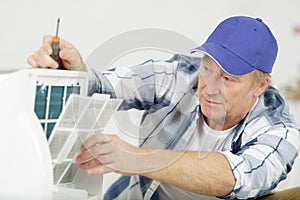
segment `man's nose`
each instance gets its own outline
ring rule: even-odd
[[[213,75],[209,77],[208,77],[205,79],[208,91],[209,94],[212,95],[220,94],[220,93],[223,88],[223,84],[219,75]]]

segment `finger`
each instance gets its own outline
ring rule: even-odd
[[[85,163],[80,164],[80,169],[83,170],[84,170],[96,167],[100,165],[102,165],[102,163],[98,160],[100,159],[93,159]]]
[[[59,57],[62,59],[65,68],[74,70],[78,70],[83,67],[83,62],[81,57],[79,53],[78,53],[76,49],[61,48],[59,53]]]
[[[27,62],[30,66],[34,68],[38,68],[39,67],[33,58],[32,54],[31,57],[30,55],[27,59]]]
[[[50,56],[52,52],[51,44],[52,38],[51,36],[47,35],[43,37],[43,43],[40,49],[36,51],[33,55],[29,56],[27,59],[28,64],[36,68],[40,67],[45,68],[56,68],[56,63],[51,60]]]
[[[58,68],[58,63],[49,56],[48,52],[45,52],[44,48],[40,48],[39,50],[35,52],[32,56],[32,58],[38,67],[47,68]]]
[[[51,47],[52,40],[52,36],[50,35],[47,35],[43,36],[42,46],[46,46]]]
[[[92,136],[87,139],[83,144],[80,149],[81,149],[82,152],[91,147],[97,144],[97,145],[106,143],[111,142],[111,140],[107,135],[103,134],[96,134]]]
[[[47,51],[50,56],[52,53],[52,49],[51,45],[53,41],[53,36],[49,35],[45,35],[43,38],[43,42],[42,47],[45,51],[46,53]],[[73,52],[74,52],[78,53],[77,52],[76,48],[70,43],[68,41],[61,39],[60,38],[59,47],[60,51],[65,51],[63,50],[67,49],[67,51],[73,50]],[[64,57],[67,59],[71,59],[69,58],[73,56],[68,54],[66,54],[70,56],[68,57]]]
[[[112,172],[114,172],[114,170],[108,166],[104,165],[102,165],[92,168],[86,170],[86,173],[90,176],[95,176],[104,174]]]
[[[67,69],[81,71],[86,71],[86,68],[84,63],[80,54],[75,47],[71,44],[63,40],[63,43],[61,44],[60,51],[59,55],[62,60],[64,67]]]
[[[79,57],[80,58],[76,49],[72,48],[61,48],[60,51],[60,58],[64,60],[68,60],[69,62],[72,61],[70,62],[74,61],[72,62],[76,61],[76,62],[80,61]],[[76,59],[73,58],[76,57]]]
[[[33,67],[37,68],[38,67],[50,67],[48,66],[49,64],[51,68],[51,62],[52,62],[50,58],[50,54],[52,53],[52,50],[45,46],[43,46],[32,55],[27,58],[27,63]],[[56,65],[52,66],[55,67],[55,66]],[[50,61],[50,65],[49,63]]]
[[[73,46],[75,45],[73,45],[69,42],[63,39],[60,39],[60,48],[63,49],[65,48],[70,49],[77,49]]]
[[[80,164],[81,163],[83,163],[93,158],[96,158],[102,155],[108,154],[112,152],[112,145],[110,143],[106,143],[106,144],[97,145],[97,144],[89,148],[84,151],[76,158],[76,162]]]
[[[102,155],[104,156],[100,156],[96,158],[90,160],[84,163],[80,164],[80,169],[84,170],[96,167],[100,165],[109,165],[113,163],[113,158],[112,160],[111,155]]]
[[[45,54],[50,56],[52,53],[53,52],[52,47],[48,46],[42,46],[41,49]]]
[[[65,40],[61,39],[60,38],[59,45],[59,50],[60,48],[59,56],[62,60],[63,59],[67,60],[67,62],[70,62],[70,59],[78,57],[72,51],[70,56],[68,52],[73,49],[75,49],[76,50],[74,46],[70,43]],[[54,36],[49,35],[45,35],[43,38],[43,43],[41,48],[46,54],[51,55],[53,51],[52,47],[53,37]],[[67,52],[68,57],[62,58],[61,56],[61,52],[66,52]],[[54,64],[50,66],[47,67],[53,68],[57,68],[58,66],[58,65]],[[65,53],[63,53],[64,56]]]

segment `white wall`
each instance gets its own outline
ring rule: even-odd
[[[278,39],[280,48],[279,55],[276,64],[276,69],[273,75],[273,81],[280,86],[290,82],[296,78],[299,72],[300,60],[300,36],[294,34],[293,29],[295,25],[300,23],[299,13],[300,1],[296,0],[283,1],[281,0],[266,0],[262,1],[258,0],[228,0],[224,1],[220,0],[154,0],[150,1],[140,0],[112,0],[108,1],[98,0],[77,1],[71,0],[54,0],[50,1],[40,0],[2,0],[0,4],[0,22],[1,26],[0,45],[0,71],[27,67],[26,58],[40,46],[42,36],[46,34],[55,34],[57,16],[61,18],[60,36],[72,42],[80,51],[85,58],[99,45],[113,36],[128,31],[140,28],[163,28],[178,32],[192,39],[200,44],[204,41],[212,30],[220,21],[226,17],[234,15],[250,15],[254,17],[261,17],[268,23]]]
[[[279,53],[273,76],[274,83],[280,87],[293,83],[298,76],[300,65],[300,35],[295,35],[293,29],[296,24],[300,24],[300,0],[294,0],[283,1],[279,0],[225,0],[154,0],[150,1],[142,0],[112,0],[108,1],[100,0],[54,0],[50,1],[40,0],[1,0],[0,5],[0,72],[28,67],[25,59],[38,48],[40,47],[42,36],[46,34],[55,34],[56,21],[59,16],[61,20],[59,36],[73,43],[82,53],[83,58],[87,58],[92,51],[105,41],[118,34],[141,28],[159,28],[168,29],[183,34],[200,44],[204,41],[216,25],[225,18],[234,15],[248,15],[261,18],[268,24],[277,37],[279,45]]]

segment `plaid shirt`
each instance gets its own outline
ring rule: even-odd
[[[139,146],[181,150],[186,150],[195,136],[195,123],[201,114],[201,110],[199,106],[197,90],[198,76],[198,70],[201,60],[200,58],[181,55],[175,55],[168,61],[155,61],[151,60],[130,68],[111,68],[105,72],[101,72],[89,68],[89,95],[96,92],[109,94],[113,97],[123,98],[124,102],[120,109],[124,110],[133,108],[145,111],[141,121]],[[224,154],[229,161],[236,179],[236,184],[233,191],[229,195],[219,198],[232,199],[256,198],[275,188],[280,181],[284,180],[292,168],[293,163],[298,154],[299,146],[299,136],[300,130],[289,112],[287,103],[274,87],[269,86],[265,92],[260,96],[256,105],[249,113],[235,128],[234,134],[227,143],[230,142],[229,148],[224,146],[219,152]],[[130,177],[122,177],[114,183],[105,195],[105,199],[159,199],[159,195],[156,190],[160,183],[143,176],[132,176]]]

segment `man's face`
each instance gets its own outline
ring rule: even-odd
[[[251,109],[255,102],[257,98],[256,94],[254,92],[254,80],[252,72],[248,74],[241,76],[233,76],[229,75],[222,70],[214,60],[207,56],[204,56],[199,69],[198,78],[198,90],[199,100],[202,112],[207,123],[210,127],[219,130],[224,130],[229,128],[235,125],[244,118]]]

